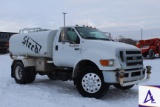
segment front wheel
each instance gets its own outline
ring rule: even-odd
[[[77,89],[82,96],[87,97],[96,98],[100,98],[108,91],[109,87],[109,85],[104,83],[102,72],[95,67],[93,66],[89,66],[87,67],[86,67],[83,69],[82,70],[79,74],[76,81],[76,85]]]
[[[133,87],[135,85],[123,86],[119,85],[121,84],[114,84],[114,87],[118,88],[116,89],[127,90]]]

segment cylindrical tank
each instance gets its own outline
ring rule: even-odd
[[[26,56],[43,57],[52,58],[53,48],[53,42],[57,32],[57,30],[50,30],[48,31],[33,32],[29,33],[16,34],[12,36],[11,37],[9,41],[9,50],[12,55],[17,56],[24,56],[28,55]]]

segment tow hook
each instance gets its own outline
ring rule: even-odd
[[[121,68],[117,70],[119,70],[119,80],[121,86],[123,84],[124,72],[125,72],[124,69]]]
[[[146,66],[147,72],[146,71],[147,75],[147,79],[150,79],[151,69],[153,67],[149,66]]]

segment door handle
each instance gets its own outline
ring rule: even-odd
[[[56,45],[55,48],[56,52],[58,49],[58,45]]]
[[[79,48],[75,48],[74,50],[79,50]]]

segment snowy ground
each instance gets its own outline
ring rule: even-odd
[[[9,56],[10,55],[0,55],[0,107],[138,107],[138,85],[135,86],[131,89],[126,91],[118,90],[111,86],[109,91],[108,92],[102,99],[86,98],[82,97],[78,92],[72,82],[73,81],[62,82],[64,81],[51,81],[45,76],[41,76],[37,75],[35,82],[32,84],[22,85],[16,84],[14,80],[10,76],[11,68],[10,70],[11,62],[12,61]],[[140,85],[160,85],[160,59],[149,60],[145,59],[144,62],[145,66],[147,65],[151,65],[152,67],[152,75],[150,81],[149,81],[145,83],[141,83]]]

